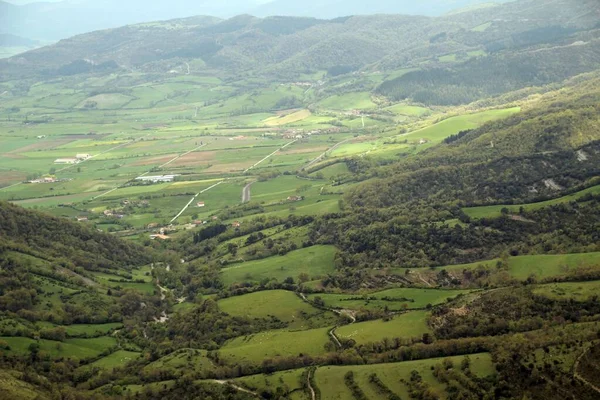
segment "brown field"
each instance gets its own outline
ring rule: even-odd
[[[25,180],[26,176],[26,174],[21,172],[15,171],[1,171],[0,174],[0,183],[14,183],[19,182]]]
[[[202,152],[194,152],[180,158],[169,165],[172,167],[177,167],[192,166],[205,165],[211,161],[215,159],[216,153],[215,151],[206,151]]]
[[[75,141],[76,140],[70,139],[56,139],[54,140],[40,140],[39,142],[35,143],[13,150],[6,154],[16,154],[26,152],[30,152],[40,150],[47,150],[63,146]]]
[[[285,150],[279,152],[279,155],[294,154],[316,153],[318,152],[322,153],[325,152],[328,148],[328,146],[306,147],[308,148],[294,148],[290,146],[290,148],[284,149]]]
[[[167,155],[164,155],[146,158],[144,158],[133,163],[129,165],[133,166],[158,166],[168,162],[177,156],[179,154],[171,154]]]
[[[250,161],[235,163],[223,164],[213,165],[205,171],[208,173],[220,173],[237,172],[242,171],[248,168],[253,165],[257,161]]]

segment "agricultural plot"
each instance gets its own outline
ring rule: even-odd
[[[292,393],[292,396],[299,396],[291,398],[310,400],[303,391],[302,377],[304,370],[299,369],[287,371],[278,372],[268,375],[254,375],[236,379],[232,381],[237,385],[248,388],[253,391],[257,392],[261,392],[265,390],[274,390],[279,387],[282,387],[286,393]]]
[[[406,140],[411,143],[417,143],[421,140],[425,140],[429,145],[439,143],[446,138],[461,131],[476,128],[487,122],[504,118],[513,114],[520,112],[520,107],[485,111],[477,113],[458,116],[449,118],[426,128],[405,134],[398,137]]]
[[[185,373],[191,371],[195,371],[200,372],[210,370],[214,367],[213,363],[207,356],[207,352],[203,350],[191,349],[182,349],[159,359],[144,367],[143,372],[149,374],[156,370],[178,372]]]
[[[312,277],[325,275],[334,270],[333,262],[336,250],[334,246],[315,246],[290,252],[284,256],[275,256],[265,259],[256,261],[246,262],[222,269],[222,276],[223,282],[227,285],[244,282],[259,282],[265,279],[273,279],[277,281],[282,281],[288,277],[297,278],[301,273],[305,273]]]
[[[329,328],[316,329],[299,331],[277,330],[263,332],[248,336],[234,339],[225,344],[219,352],[222,357],[233,362],[240,363],[259,363],[268,358],[279,357],[291,357],[300,356],[301,354],[315,356],[325,353],[325,344],[329,342],[329,338],[328,334]]]
[[[322,300],[327,307],[342,309],[348,309],[357,310],[361,309],[372,310],[380,310],[387,309],[391,311],[400,311],[408,309],[421,309],[430,306],[434,306],[445,302],[460,295],[469,293],[469,291],[463,290],[448,290],[428,289],[406,288],[397,288],[377,292],[361,294],[312,294],[307,297],[313,301],[318,297]]]
[[[387,397],[379,393],[369,381],[370,374],[376,374],[383,383],[401,398],[406,399],[411,398],[408,389],[400,380],[409,380],[412,371],[417,371],[426,383],[430,385],[437,395],[441,397],[444,395],[444,386],[432,375],[432,367],[443,362],[443,358],[396,363],[356,366],[334,366],[318,368],[315,374],[316,384],[320,391],[323,399],[353,400],[354,396],[345,384],[344,377],[347,372],[352,371],[356,382],[369,399],[386,399]],[[494,374],[494,370],[491,358],[488,353],[469,355],[472,371],[479,377],[485,377]],[[459,365],[464,358],[460,357],[448,357],[455,365]]]
[[[1,340],[7,343],[10,348],[10,352],[21,354],[30,354],[30,345],[38,343],[40,347],[40,350],[55,358],[59,357],[83,359],[88,359],[96,357],[103,352],[116,346],[118,344],[114,338],[104,337],[89,339],[67,339],[63,342],[59,342],[42,339],[38,341],[32,339],[21,337],[0,337]]]
[[[600,253],[582,253],[551,255],[531,255],[512,257],[508,258],[509,270],[510,275],[516,279],[525,280],[530,276],[534,276],[538,279],[546,279],[560,276],[571,275],[580,270],[592,269],[596,270],[600,268]],[[499,260],[490,260],[469,264],[457,265],[442,267],[438,269],[444,269],[450,272],[460,273],[464,270],[474,269],[479,267],[490,268],[495,268],[496,264]],[[405,269],[399,269],[397,273],[404,273]]]
[[[336,335],[340,338],[355,340],[357,344],[361,344],[377,342],[387,339],[402,338],[402,339],[421,338],[423,334],[432,332],[427,324],[428,312],[420,311],[414,311],[395,316],[390,321],[378,320],[358,323],[342,326],[336,330]]]
[[[62,326],[65,330],[67,335],[71,337],[77,337],[86,336],[90,337],[97,336],[102,336],[106,335],[115,330],[119,329],[123,327],[123,323],[109,323],[105,324],[81,324]],[[55,325],[47,322],[38,322],[37,325],[42,328],[51,328],[56,327]]]
[[[371,99],[369,92],[356,92],[354,93],[348,93],[340,95],[335,95],[327,98],[318,103],[318,106],[322,108],[336,110],[370,109],[376,108],[377,106]]]
[[[119,350],[90,364],[83,368],[88,368],[92,367],[99,368],[105,370],[111,370],[118,367],[123,367],[128,363],[137,359],[140,357],[141,353],[121,350]]]
[[[272,291],[258,292],[240,296],[227,298],[218,301],[218,306],[222,311],[234,316],[253,318],[263,318],[267,319],[274,318],[289,324],[288,327],[292,329],[310,329],[318,327],[329,326],[334,325],[337,318],[333,313],[320,310],[303,301],[295,294],[291,292],[282,290],[276,290]]]
[[[590,282],[574,282],[556,283],[537,286],[533,291],[535,294],[557,300],[587,301],[593,298],[600,296],[600,281],[592,281]]]
[[[423,107],[401,104],[397,104],[386,108],[383,110],[389,111],[395,114],[400,115],[414,117],[419,117],[427,115],[431,112],[429,109]]]
[[[472,218],[478,219],[483,218],[494,218],[502,215],[502,210],[505,209],[511,214],[519,214],[521,207],[526,211],[534,211],[542,208],[564,203],[567,203],[575,201],[587,195],[596,195],[600,194],[600,184],[572,194],[554,199],[541,202],[524,204],[510,205],[502,205],[488,206],[463,208],[463,212]]]

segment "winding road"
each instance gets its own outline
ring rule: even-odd
[[[242,203],[246,203],[250,201],[251,199],[251,186],[256,182],[251,182],[244,187],[242,193]]]
[[[339,147],[340,146],[353,139],[354,138],[350,138],[336,144],[317,157],[302,168],[303,170],[309,168],[316,163],[320,161],[329,153],[333,151]]]

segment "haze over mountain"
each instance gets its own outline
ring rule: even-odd
[[[56,2],[28,2],[20,1],[18,6],[15,0],[9,3],[0,0],[0,33],[8,33],[39,40],[57,40],[85,32],[156,20],[190,17],[196,15],[208,15],[226,18],[245,13],[261,17],[275,15],[287,15],[329,18],[352,15],[382,13],[391,13],[429,15],[440,15],[457,8],[486,3],[488,0],[430,0],[418,2],[403,0],[377,0],[366,3],[358,0],[345,1],[339,0],[328,0],[322,1],[312,0],[301,2],[290,0],[232,0],[225,2],[217,2],[209,0],[192,1],[188,0],[152,0],[148,1],[132,0],[124,2],[115,0],[98,1],[94,0],[71,0]]]

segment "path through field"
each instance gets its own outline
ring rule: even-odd
[[[256,182],[252,182],[248,184],[243,188],[242,197],[242,203],[246,203],[250,201],[251,199],[251,186]]]
[[[316,393],[311,383],[311,373],[314,373],[312,369],[310,369],[308,370],[307,379],[307,386],[310,392],[311,396],[311,400],[316,400]]]
[[[259,165],[280,151],[293,144],[297,142],[299,140],[297,139],[293,141],[288,143],[275,151],[256,163],[244,171],[244,173],[246,173],[252,169]]]
[[[203,190],[195,195],[186,205],[170,222],[170,224],[171,224],[177,220],[189,207],[199,195],[204,193],[216,187],[225,182],[225,180],[223,180],[214,185],[213,185],[208,188]]]
[[[249,390],[236,385],[228,381],[222,380],[212,380],[212,382],[223,385],[227,385],[239,391],[258,397],[261,397],[256,393]]]
[[[140,175],[137,175],[135,178],[131,179],[124,183],[97,196],[92,198],[93,201],[97,199],[105,196],[119,189],[124,187],[130,183],[134,182],[137,178],[146,176],[150,174],[156,167],[154,167]],[[178,155],[166,163],[159,166],[156,168],[162,168],[183,157],[207,145],[203,144],[187,152]]]
[[[342,145],[351,140],[353,139],[351,138],[350,138],[336,144],[330,148],[328,149],[323,153],[303,167],[302,170],[309,168],[313,165],[321,160],[329,153],[333,151],[338,147]]]

